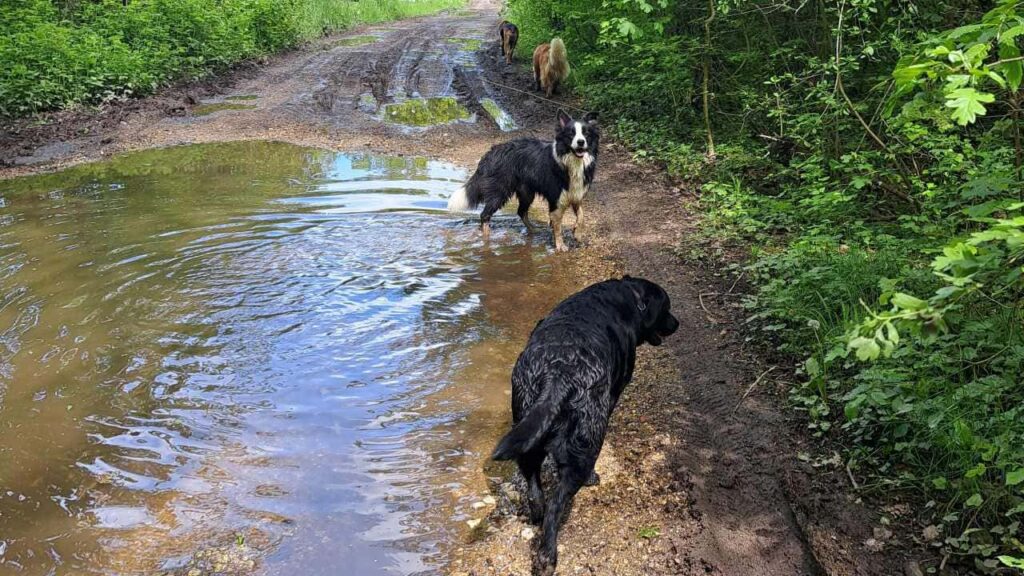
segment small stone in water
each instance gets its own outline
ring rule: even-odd
[[[472,520],[467,520],[466,523],[469,527],[469,528],[474,529],[478,526],[480,525],[481,521],[480,519],[470,519]]]
[[[493,496],[489,495],[486,495],[482,500],[484,504],[489,505],[496,505],[496,500]]]

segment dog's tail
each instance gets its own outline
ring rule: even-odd
[[[460,187],[448,198],[447,209],[450,211],[458,212],[459,211],[466,211],[470,209],[470,203],[467,194],[465,185]]]
[[[570,70],[566,48],[562,40],[556,37],[551,40],[550,47],[548,54],[548,64],[551,69],[557,72],[559,77],[564,78],[568,76]]]
[[[458,188],[449,198],[447,205],[448,210],[456,212],[472,210],[478,207],[482,200],[482,192],[477,182],[475,173],[466,184]]]
[[[549,386],[541,395],[522,420],[511,429],[499,442],[491,456],[493,460],[511,460],[535,448],[544,438],[560,412],[569,391],[564,387]]]

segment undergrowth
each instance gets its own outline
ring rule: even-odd
[[[664,0],[608,0],[597,6],[585,0],[510,0],[509,18],[521,26],[525,46],[559,34],[566,42],[573,67],[572,85],[640,159],[657,160],[678,176],[701,185],[702,233],[709,245],[741,247],[748,257],[736,270],[754,286],[745,301],[750,331],[796,369],[798,382],[790,390],[791,406],[804,414],[812,433],[843,447],[842,465],[860,480],[860,489],[884,498],[898,493],[921,504],[907,520],[917,524],[917,542],[935,548],[946,567],[965,573],[1001,574],[1024,567],[1024,376],[1024,194],[1022,137],[1024,2],[1012,0],[845,0],[827,3],[780,0],[711,0],[675,3]]]

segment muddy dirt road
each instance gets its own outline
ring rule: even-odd
[[[668,288],[684,328],[666,347],[642,351],[636,378],[615,418],[601,463],[602,486],[582,491],[563,533],[560,574],[641,575],[670,574],[770,575],[897,574],[904,570],[899,542],[877,538],[877,519],[848,496],[845,476],[835,468],[812,469],[795,458],[806,447],[798,425],[788,419],[777,398],[783,367],[760,380],[766,369],[744,345],[730,278],[718,277],[680,259],[676,250],[690,240],[693,227],[692,193],[673,184],[654,168],[634,165],[626,151],[611,143],[603,152],[589,212],[594,222],[582,248],[565,255],[548,254],[578,286],[624,272],[656,279]],[[497,49],[498,2],[474,0],[465,11],[357,29],[212,81],[176,88],[145,100],[113,104],[98,112],[70,112],[52,116],[49,123],[26,122],[6,129],[0,138],[0,178],[51,170],[128,151],[179,144],[245,140],[271,140],[348,152],[430,157],[470,168],[491,145],[517,135],[549,135],[556,110],[551,104],[500,88],[499,83],[530,89],[530,75],[524,66],[504,67]],[[474,470],[495,500],[483,496],[471,530],[458,517],[460,536],[449,548],[451,575],[527,574],[530,529],[512,514],[516,494],[506,470]],[[507,112],[520,128],[505,132],[494,117]],[[492,370],[509,370],[514,357],[506,353]],[[478,442],[478,460],[489,448],[489,437]],[[530,47],[520,46],[520,65],[527,61]],[[532,326],[533,317],[516,323]]]
[[[265,66],[250,66],[222,78],[167,91],[153,98],[108,106],[97,113],[68,113],[52,116],[53,121],[40,126],[34,120],[5,129],[0,137],[0,177],[95,159],[124,151],[176,144],[255,139],[287,141],[294,144],[408,155],[438,155],[473,164],[479,150],[501,133],[482,103],[495,95],[481,80],[476,54],[482,42],[491,43],[499,6],[491,0],[475,0],[462,12],[359,28],[341,36],[327,38],[301,50],[272,58]],[[437,122],[448,125],[427,130],[420,126]]]

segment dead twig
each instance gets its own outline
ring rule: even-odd
[[[706,307],[702,298],[706,295],[712,295],[719,294],[716,292],[704,292],[698,294],[699,302],[701,307],[708,315],[710,320],[716,324],[722,321]]]
[[[860,488],[854,476],[850,467],[850,463],[848,461],[845,465],[845,469],[849,479],[855,491],[860,489]]]
[[[750,387],[746,391],[743,395],[730,414],[734,414],[739,408],[745,400],[766,375],[775,370],[778,366],[772,366],[759,375]]]
[[[734,281],[726,294],[732,294],[733,291],[738,283],[743,277],[745,274],[746,270],[742,270],[741,273]]]

